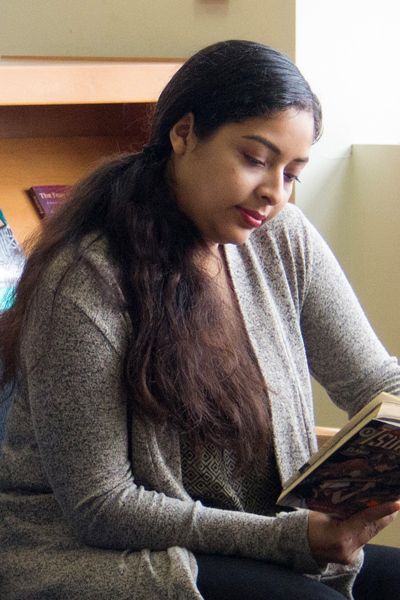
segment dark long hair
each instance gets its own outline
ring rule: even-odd
[[[194,115],[195,133],[203,140],[223,125],[262,115],[271,115],[294,107],[311,113],[314,118],[314,139],[321,135],[321,110],[318,101],[296,66],[285,56],[273,49],[253,42],[232,40],[210,46],[197,53],[185,63],[162,92],[155,112],[149,145],[143,153],[118,156],[105,163],[74,187],[70,198],[52,218],[45,221],[17,288],[14,305],[0,317],[0,354],[3,364],[2,387],[15,380],[22,365],[20,353],[25,323],[35,294],[50,264],[66,245],[75,248],[76,261],[68,269],[76,268],[82,257],[80,242],[86,235],[94,232],[106,239],[113,259],[118,267],[125,301],[123,306],[116,302],[116,310],[128,310],[132,323],[132,333],[126,357],[122,384],[137,414],[149,417],[157,423],[172,423],[198,446],[211,441],[219,448],[230,447],[236,450],[241,467],[265,458],[271,431],[266,390],[239,323],[231,329],[232,315],[216,293],[213,280],[202,270],[201,261],[195,259],[199,252],[208,252],[196,227],[178,208],[166,177],[166,168],[172,151],[168,132],[180,118],[190,112]],[[100,289],[109,294],[105,282],[101,282]],[[66,285],[67,275],[60,285]]]

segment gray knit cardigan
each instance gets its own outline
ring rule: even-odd
[[[50,597],[71,600],[201,600],[196,584],[197,567],[193,552],[235,555],[273,562],[317,578],[351,598],[351,586],[363,557],[348,567],[316,564],[307,543],[307,511],[284,513],[271,517],[210,508],[192,500],[182,486],[178,432],[139,421],[133,412],[131,428],[127,424],[127,401],[119,386],[130,325],[127,316],[116,310],[113,299],[99,292],[99,275],[121,296],[117,270],[107,254],[104,242],[87,242],[86,260],[70,270],[58,286],[72,260],[68,249],[52,264],[33,306],[23,343],[23,366],[19,391],[11,410],[0,462],[0,597],[4,600],[39,600]],[[327,390],[333,401],[351,415],[381,391],[400,393],[400,369],[376,338],[338,264],[318,234],[297,208],[289,204],[275,219],[253,233],[249,241],[240,247],[225,246],[226,258],[250,342],[268,386],[271,400],[276,458],[282,482],[316,450],[310,371]]]

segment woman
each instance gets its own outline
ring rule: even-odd
[[[5,384],[18,376],[18,394],[11,409],[0,468],[0,508],[5,525],[0,536],[0,587],[4,600],[55,598],[81,599],[320,598],[351,598],[351,587],[362,564],[362,546],[393,519],[399,503],[384,504],[342,521],[311,511],[279,511],[275,504],[282,482],[316,450],[310,380],[310,372],[325,386],[334,401],[351,415],[382,390],[400,393],[400,368],[378,342],[330,251],[297,208],[287,202],[321,130],[321,109],[305,80],[289,59],[264,45],[231,40],[208,47],[186,62],[161,94],[154,118],[150,143],[139,154],[116,157],[76,187],[69,202],[44,227],[17,290],[15,305],[0,320],[0,339]],[[357,579],[356,586],[371,587],[368,565]]]

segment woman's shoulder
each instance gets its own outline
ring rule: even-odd
[[[274,248],[276,252],[280,255],[282,259],[287,255],[292,256],[299,253],[303,255],[311,251],[319,236],[314,227],[301,210],[292,203],[286,205],[282,211],[273,219],[259,229],[254,231],[249,241],[257,253],[262,252],[268,248]]]
[[[266,223],[262,230],[270,235],[274,235],[282,231],[286,231],[290,235],[295,236],[299,236],[307,234],[311,230],[313,229],[313,226],[299,207],[292,203],[288,203],[278,215],[270,221]]]
[[[119,267],[111,257],[107,241],[104,237],[98,234],[93,233],[84,237],[79,244],[68,245],[61,249],[51,262],[45,276],[46,285],[51,289],[56,290],[63,294],[73,292],[74,296],[78,296],[92,286],[98,287],[99,281],[109,282],[109,287],[114,287],[115,283],[119,284]]]
[[[118,351],[121,346],[121,342],[130,328],[130,322],[120,284],[119,269],[111,257],[106,240],[98,235],[91,235],[84,238],[77,246],[67,245],[51,261],[36,291],[28,318],[28,334],[36,336],[36,339],[42,339],[55,319],[58,324],[64,323],[70,330],[74,323],[85,322],[100,330]]]
[[[121,287],[120,269],[111,256],[106,238],[98,234],[91,234],[84,237],[78,245],[67,245],[54,258],[47,269],[38,293],[38,298],[42,297],[43,302],[52,298],[52,302],[68,302],[78,307],[89,316],[94,317],[103,314],[120,313],[125,303]]]

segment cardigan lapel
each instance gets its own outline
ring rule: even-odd
[[[264,257],[266,265],[270,259],[269,269],[263,269],[259,257],[249,242],[239,247],[226,245],[225,252],[227,263],[247,333],[269,392],[272,414],[276,457],[282,480],[286,479],[309,458],[310,454],[315,451],[313,436],[313,411],[303,397],[303,391],[299,379],[291,345],[295,341],[298,345],[301,335],[293,301],[290,295],[280,257],[274,252],[273,245],[269,248],[270,256]],[[293,320],[292,340],[288,338],[283,321]],[[285,312],[283,320],[281,311]]]

